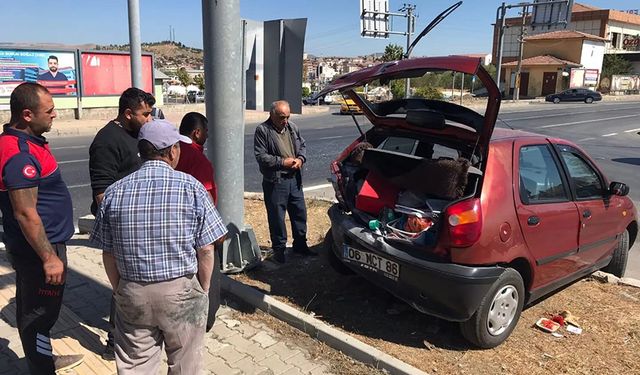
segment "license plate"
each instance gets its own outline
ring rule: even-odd
[[[365,267],[374,271],[383,273],[386,276],[396,280],[399,276],[400,272],[400,268],[399,264],[378,255],[353,248],[345,245],[343,249],[343,258],[350,261],[358,263]]]

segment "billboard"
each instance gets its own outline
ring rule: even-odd
[[[83,96],[118,96],[128,88],[132,86],[130,59],[129,54],[122,54],[110,52],[81,52],[82,92]],[[142,55],[142,89],[147,92],[153,93],[153,64],[151,55]]]
[[[640,92],[640,75],[613,75],[611,83],[611,91],[627,91]]]
[[[597,86],[598,84],[600,73],[598,69],[589,69],[573,68],[570,73],[570,77],[569,88],[580,88],[584,87]]]
[[[555,25],[562,24],[566,27],[571,21],[572,10],[573,6],[573,0],[568,0],[564,2],[560,2],[556,0],[534,0],[533,5],[533,11],[531,25],[534,28],[538,26],[545,26],[549,27]]]
[[[389,0],[360,0],[360,32],[362,37],[375,38],[389,38],[390,24],[389,15],[385,14],[389,12]]]
[[[52,95],[59,96],[77,96],[77,75],[75,53],[73,52],[38,50],[4,49],[0,48],[0,97],[9,97],[14,88],[24,82],[36,82],[48,88]]]

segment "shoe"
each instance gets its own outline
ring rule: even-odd
[[[114,346],[113,342],[109,341],[107,341],[107,343],[103,352],[101,355],[102,359],[108,361],[115,361],[115,357]]]
[[[308,248],[309,247],[305,244],[304,246],[298,247],[293,247],[292,252],[304,256],[318,256],[318,253]]]
[[[84,356],[81,354],[72,354],[70,355],[54,355],[53,357],[55,372],[58,373],[62,372],[75,367],[79,365],[83,362]]]
[[[284,250],[274,250],[271,259],[277,263],[280,264],[284,264],[286,261],[285,257]]]

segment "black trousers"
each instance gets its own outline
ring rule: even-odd
[[[221,298],[220,294],[221,288],[221,264],[222,246],[216,246],[214,264],[208,296],[209,298],[209,305],[208,316],[206,326],[206,332],[209,332],[215,323],[216,314],[221,304]]]
[[[269,228],[273,251],[284,251],[286,246],[287,234],[285,222],[285,211],[289,214],[291,225],[294,248],[306,245],[307,221],[306,207],[303,193],[300,173],[296,173],[294,177],[282,179],[281,182],[275,183],[263,181],[262,185],[264,194],[264,199],[268,218]]]
[[[55,373],[50,336],[50,330],[57,321],[61,307],[65,285],[51,285],[45,283],[45,277],[41,262],[27,261],[20,258],[17,254],[34,251],[30,249],[13,249],[8,247],[12,264],[16,272],[16,291],[17,327],[29,369],[31,374],[37,374],[50,375]],[[67,268],[66,248],[65,244],[53,244],[55,251],[64,264],[64,276],[66,280]]]

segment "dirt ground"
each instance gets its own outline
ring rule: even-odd
[[[322,257],[306,258],[287,253],[287,263],[279,267],[267,260],[262,267],[234,277],[302,310],[314,313],[316,317],[401,360],[432,374],[640,374],[640,363],[636,360],[640,346],[640,289],[625,286],[602,284],[591,279],[582,280],[542,300],[524,311],[516,328],[508,340],[499,347],[488,350],[480,350],[469,346],[459,333],[458,325],[422,314],[397,301],[365,280],[356,276],[341,276],[334,272]],[[326,212],[330,202],[308,201],[308,232],[309,245],[319,252],[323,252],[322,241],[330,224]],[[562,337],[557,338],[536,328],[533,324],[541,317],[547,317],[567,309],[577,318],[583,330],[583,334],[575,335],[561,329]],[[264,202],[257,200],[245,200],[247,223],[253,226],[260,245],[266,248],[270,246]],[[342,368],[341,374],[360,374],[361,368]]]

